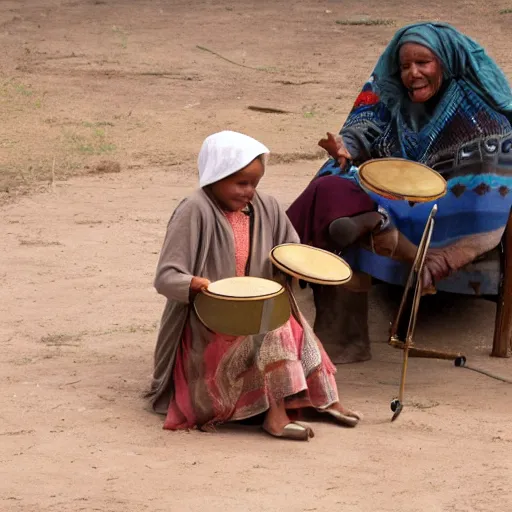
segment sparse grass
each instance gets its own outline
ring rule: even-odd
[[[317,116],[319,113],[317,109],[318,105],[314,104],[315,105],[306,105],[302,107],[302,113],[304,118],[307,119],[311,119]]]
[[[33,95],[33,91],[26,86],[20,83],[13,83],[13,86],[16,92],[24,96],[31,96]]]
[[[144,333],[150,333],[154,332],[156,328],[156,324],[152,324],[151,326],[131,325],[127,327],[127,332],[131,333],[135,333],[139,332]]]
[[[65,180],[70,177],[92,172],[96,163],[90,161],[98,156],[111,159],[119,149],[111,135],[115,121],[106,119],[72,121],[67,119],[63,121],[58,118],[43,114],[40,121],[53,129],[45,131],[45,136],[49,136],[44,149],[34,148],[34,144],[27,146],[37,150],[24,152],[17,149],[27,145],[22,133],[11,130],[7,127],[0,139],[0,152],[4,160],[0,164],[0,204],[8,203],[30,192],[37,191],[42,192],[54,189],[56,182]],[[11,80],[0,81],[0,106],[13,115],[19,106],[23,113],[35,108],[44,108],[41,94],[35,91],[33,96],[24,96],[15,92]],[[120,172],[119,167],[114,172]]]
[[[114,25],[111,30],[120,37],[120,43],[122,48],[125,49],[127,48],[127,34],[120,28]]]
[[[0,140],[0,147],[3,148],[11,148],[18,144],[20,140],[4,139],[4,140]]]
[[[256,69],[259,71],[264,71],[270,73],[277,73],[279,70],[279,68],[271,66],[265,66],[261,67],[257,67]]]
[[[100,121],[98,122],[83,122],[82,124],[84,127],[91,128],[105,127],[106,126],[113,127],[114,125],[115,124],[109,121]]]
[[[26,357],[21,357],[23,358],[14,359],[8,362],[16,366],[23,366],[31,364],[36,361],[32,358]]]
[[[46,241],[37,239],[33,240],[27,240],[23,239],[25,240],[20,240],[19,244],[22,246],[34,246],[44,247],[55,246],[59,246],[63,245],[60,242],[56,241]]]
[[[154,333],[158,328],[159,322],[155,321],[148,325],[137,325],[135,324],[123,326],[118,326],[111,329],[92,331],[84,331],[74,334],[55,333],[46,335],[40,338],[40,342],[48,347],[64,347],[62,346],[76,347],[80,345],[79,343],[83,337],[92,336],[101,336],[110,335],[116,333]]]
[[[149,325],[140,325],[132,324],[134,325],[121,326],[111,329],[96,333],[99,336],[104,335],[108,335],[116,333],[154,333],[158,328],[158,322],[154,322]]]
[[[428,409],[436,407],[440,405],[439,402],[435,401],[424,401],[426,402],[410,401],[410,406],[415,408],[425,410],[423,409]]]
[[[104,127],[111,126],[112,123],[105,122],[95,123],[85,122],[81,125],[88,130],[83,133],[79,133],[67,131],[64,132],[64,136],[68,146],[69,146],[75,151],[83,155],[98,155],[109,154],[115,152],[117,148],[115,144],[108,140],[106,131]]]
[[[379,26],[377,25],[385,26],[394,25],[396,21],[385,19],[359,19],[355,20],[336,20],[335,24],[346,26]]]
[[[74,220],[75,224],[80,225],[96,225],[101,224],[104,222],[101,220]]]
[[[35,90],[30,86],[10,78],[3,82],[0,86],[0,97],[8,98],[10,107],[12,108],[20,105],[20,101],[24,106],[29,105],[35,108],[39,109],[43,106],[43,102],[46,92],[39,92]]]
[[[78,346],[77,342],[80,340],[80,335],[74,336],[66,334],[51,334],[41,337],[40,341],[47,346],[53,347],[70,346]]]
[[[46,188],[52,179],[53,160],[46,159],[36,162],[27,162],[23,163],[13,162],[7,165],[0,165],[0,205],[4,201],[9,201],[15,198],[23,195],[33,190],[42,190]],[[58,179],[61,180],[78,174],[79,170],[83,169],[83,163],[74,161],[64,156],[62,160],[57,160],[57,164],[56,169],[58,173]]]
[[[298,161],[309,160],[317,160],[325,157],[325,150],[321,149],[313,152],[303,152],[281,153],[270,153],[270,162],[273,164],[293,163]]]
[[[499,11],[499,14],[502,15],[508,14],[512,14],[512,8],[506,8],[508,9],[503,9]]]

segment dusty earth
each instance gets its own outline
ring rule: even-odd
[[[448,20],[480,41],[512,77],[511,44],[512,3],[505,1],[399,2],[306,0],[302,1],[26,0],[0,1],[0,101],[2,120],[0,131],[1,256],[0,261],[0,379],[0,511],[326,511],[510,511],[512,507],[512,386],[442,361],[412,360],[406,391],[406,408],[397,422],[390,423],[389,401],[397,392],[401,354],[386,345],[386,329],[396,307],[384,290],[376,289],[372,302],[371,328],[375,358],[367,363],[338,367],[339,389],[345,403],[364,412],[365,420],[353,431],[322,423],[315,424],[316,436],[309,444],[284,442],[264,436],[257,427],[226,426],[214,434],[163,432],[161,418],[150,413],[142,397],[150,379],[154,344],[163,301],[152,288],[153,273],[168,217],[179,200],[196,186],[195,158],[204,136],[225,127],[247,132],[269,145],[275,154],[262,186],[288,205],[316,171],[324,157],[315,142],[328,130],[338,130],[378,55],[395,30],[404,23],[428,19]],[[494,304],[451,296],[438,298],[422,309],[416,344],[464,351],[473,364],[512,378],[512,361],[487,357],[492,339]],[[307,292],[300,297],[309,318],[314,315]],[[251,111],[250,106],[282,109],[284,114]]]

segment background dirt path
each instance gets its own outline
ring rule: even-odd
[[[400,25],[420,19],[447,19],[483,43],[511,77],[509,53],[511,14],[499,14],[512,6],[504,1],[483,5],[479,2],[423,3],[332,1],[242,1],[238,2],[91,0],[3,1],[0,5],[0,41],[4,51],[0,71],[0,178],[2,199],[0,233],[3,250],[0,259],[0,377],[0,510],[13,511],[324,511],[510,511],[512,504],[511,386],[440,361],[412,360],[404,410],[398,422],[390,424],[389,400],[397,393],[401,355],[385,344],[387,328],[396,306],[383,289],[373,291],[371,323],[374,359],[367,363],[339,367],[337,378],[344,402],[364,412],[365,420],[353,431],[322,423],[315,424],[316,437],[308,444],[282,442],[265,436],[255,427],[226,426],[214,434],[163,432],[161,419],[147,411],[142,395],[149,383],[154,344],[163,301],[152,288],[153,273],[168,218],[178,201],[196,186],[195,156],[205,135],[224,128],[246,131],[272,148],[273,162],[261,186],[287,205],[297,196],[323,161],[315,142],[328,130],[338,130],[380,51]],[[492,338],[494,306],[480,299],[442,298],[421,311],[417,344],[466,351],[472,363],[512,378],[511,361],[487,358]],[[291,113],[270,115],[247,109],[251,105],[278,108]],[[301,292],[301,301],[310,320],[313,316],[309,293]],[[252,70],[226,61],[198,46],[211,50]]]

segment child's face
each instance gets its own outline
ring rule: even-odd
[[[245,167],[234,174],[222,180],[211,185],[211,191],[224,210],[233,211],[239,211],[246,207],[253,197],[257,186],[264,173],[264,167],[261,158],[258,157]]]

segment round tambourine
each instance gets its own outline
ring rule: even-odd
[[[298,279],[311,283],[326,285],[340,285],[348,282],[352,276],[352,271],[348,263],[340,257],[328,251],[307,245],[290,243],[276,246],[271,251],[269,256],[274,265],[283,272]]]
[[[362,187],[385,198],[393,200],[405,200],[416,203],[433,201],[445,195],[447,191],[447,184],[445,179],[437,172],[423,164],[399,158],[380,158],[368,161],[359,166],[358,173],[358,179]]]
[[[291,312],[289,298],[283,286],[274,281],[261,278],[244,276],[224,279],[211,283],[207,288],[197,295],[194,304],[195,312],[202,323],[213,332],[234,336],[242,336],[264,334],[281,326],[289,320]]]

